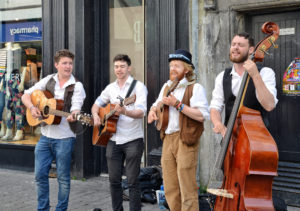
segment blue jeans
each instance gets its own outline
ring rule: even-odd
[[[2,117],[3,111],[5,104],[5,95],[3,91],[0,91],[0,123],[2,121]]]
[[[123,192],[121,183],[122,181],[122,173],[124,162],[125,160],[126,162],[125,172],[127,177],[129,190],[129,201],[130,211],[141,211],[141,196],[138,177],[140,172],[141,159],[144,147],[143,139],[142,138],[120,145],[116,145],[115,141],[109,141],[106,150],[106,156],[107,160],[109,177],[112,202],[112,207],[114,211],[123,211],[123,205],[122,207],[123,197]]]
[[[70,190],[70,170],[73,146],[75,141],[74,137],[62,139],[55,139],[49,138],[45,136],[41,136],[41,137],[35,148],[35,178],[37,186],[37,190],[38,204],[37,210],[42,211],[49,211],[50,207],[49,202],[49,181],[48,177],[52,162],[55,158],[56,162],[57,178],[59,186],[58,197],[58,202],[56,207],[56,211],[66,211],[68,207],[68,203]]]

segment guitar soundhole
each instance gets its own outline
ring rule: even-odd
[[[44,115],[48,115],[49,113],[49,106],[45,106],[44,109]]]

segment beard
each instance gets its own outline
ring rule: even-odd
[[[184,72],[177,74],[179,73],[175,74],[171,74],[173,73],[171,71],[169,77],[171,81],[174,81],[176,77],[178,80],[179,81],[184,78],[185,75]]]
[[[249,55],[247,54],[249,53],[242,55],[242,54],[238,57],[232,57],[232,56],[231,52],[229,56],[230,57],[230,61],[234,63],[243,63],[247,60]]]

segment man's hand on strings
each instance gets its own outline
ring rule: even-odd
[[[162,101],[163,103],[164,104],[170,106],[176,106],[177,98],[172,94],[171,94],[167,97],[163,97]]]
[[[152,123],[154,121],[158,120],[157,114],[156,113],[156,109],[157,109],[155,106],[151,108],[148,114],[148,124]]]
[[[92,114],[93,118],[94,126],[100,126],[101,124],[101,120],[98,114],[96,113],[94,113]]]
[[[125,112],[126,110],[124,106],[119,106],[121,105],[117,104],[114,109],[116,110],[116,113],[114,114],[118,115],[122,114],[125,115]]]
[[[37,107],[33,106],[30,107],[30,112],[33,118],[37,118],[41,117],[41,113],[39,109]]]
[[[81,112],[79,110],[75,110],[71,112],[71,114],[65,119],[69,122],[75,122],[76,120],[77,113],[78,114]]]
[[[252,78],[253,78],[259,75],[259,72],[256,65],[252,60],[248,59],[249,60],[245,61],[243,66],[250,76]]]

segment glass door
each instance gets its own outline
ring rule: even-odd
[[[134,78],[143,82],[144,82],[144,0],[110,0],[109,18],[110,34],[110,68],[110,83],[116,79],[114,73],[112,62],[115,55],[120,54],[127,54],[131,58],[132,62],[132,68],[131,73]]]

